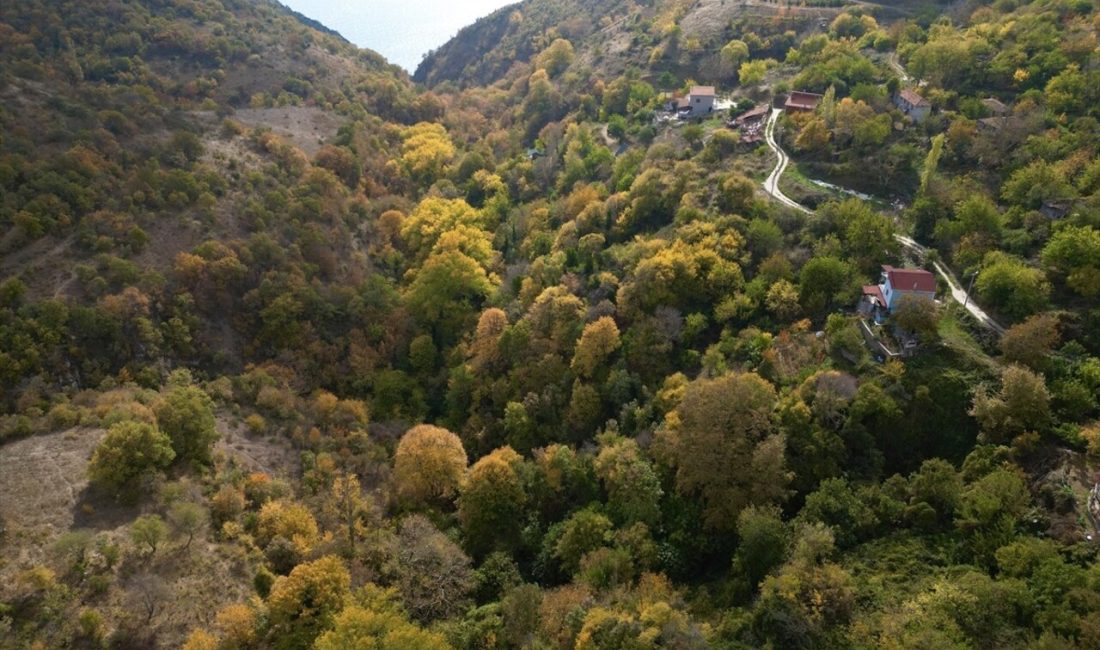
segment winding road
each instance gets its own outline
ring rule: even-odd
[[[764,182],[764,190],[780,203],[811,215],[813,211],[785,195],[779,187],[779,181],[790,162],[790,158],[779,145],[775,137],[775,127],[782,109],[773,108],[765,127],[765,140],[768,146],[777,155],[777,164]],[[979,323],[998,334],[1003,334],[1005,329],[978,306],[962,287],[950,270],[937,261],[933,261],[932,265],[935,270],[947,283],[952,298],[966,309]],[[909,237],[895,233],[894,238],[903,246],[923,256],[927,253],[928,249]]]
[[[790,161],[787,155],[778,144],[775,139],[774,132],[778,117],[782,113],[782,109],[773,107],[766,124],[764,133],[766,143],[778,157],[777,164],[764,182],[764,190],[782,204],[811,215],[812,211],[786,196],[780,189],[778,184]]]

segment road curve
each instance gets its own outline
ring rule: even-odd
[[[790,161],[789,158],[776,141],[774,133],[778,117],[782,113],[782,109],[773,107],[765,126],[765,140],[770,149],[776,154],[778,159],[776,166],[764,182],[764,188],[767,193],[784,205],[809,214],[813,211],[786,196],[780,189],[778,184]]]
[[[784,205],[811,215],[812,210],[798,203],[783,193],[779,187],[779,181],[790,162],[789,158],[776,141],[774,133],[777,120],[783,109],[773,108],[765,127],[765,140],[768,146],[777,155],[777,164],[764,182],[764,190],[771,196]],[[1005,329],[978,306],[961,287],[950,270],[934,260],[931,265],[947,284],[952,298],[966,309],[979,323],[998,334],[1003,334]],[[894,234],[895,238],[901,245],[922,255],[928,250],[911,238],[900,234]]]

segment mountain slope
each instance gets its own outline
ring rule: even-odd
[[[707,0],[608,3],[532,0],[441,58],[449,75],[427,92],[381,61],[261,0],[104,1],[0,4],[0,648],[328,649],[382,646],[464,650],[508,648],[1065,648],[1100,648],[1100,510],[1093,485],[1100,463],[1100,80],[1097,9],[1087,0],[954,0],[948,9],[890,20],[916,4]],[[877,285],[884,265],[952,274],[969,298],[1008,329],[993,333],[924,282]],[[670,115],[670,94],[713,82],[723,103],[708,111],[707,93]],[[791,89],[821,93],[788,106]],[[813,213],[772,200],[787,195]]]
[[[580,62],[608,76],[617,76],[629,68],[649,68],[655,75],[663,71],[710,80],[729,78],[730,70],[724,70],[718,53],[730,39],[754,30],[764,33],[792,33],[789,37],[767,44],[762,53],[782,58],[796,35],[819,29],[822,21],[829,22],[843,10],[842,5],[858,5],[865,11],[890,19],[905,15],[914,8],[852,2],[812,2],[793,7],[759,0],[657,0],[653,2],[581,0],[527,0],[499,10],[461,30],[455,37],[425,57],[413,76],[415,81],[433,86],[450,80],[461,87],[491,84],[504,76],[516,63],[525,63],[559,37],[572,41]]]
[[[360,243],[343,220],[357,192],[386,193],[394,178],[385,169],[402,126],[440,115],[439,101],[418,92],[400,69],[330,33],[318,31],[272,1],[176,1],[55,2],[5,4],[0,13],[0,225],[0,275],[18,282],[24,301],[72,299],[74,305],[96,305],[130,286],[141,295],[139,312],[155,324],[173,317],[172,296],[181,290],[180,255],[207,241],[221,252],[199,253],[218,258],[239,257],[231,245],[256,236],[269,237],[288,254],[333,279],[363,272],[348,265]],[[25,371],[56,377],[60,366],[76,366],[78,381],[88,381],[126,355],[110,345],[24,358],[24,346],[12,344],[13,361],[0,370],[9,389]],[[215,310],[206,318],[188,317],[187,356],[220,347],[236,358],[242,324]],[[163,340],[141,344],[152,358],[174,346]],[[192,283],[190,294],[200,312],[207,309]],[[289,219],[281,209],[309,216]],[[299,241],[308,230],[312,244]],[[88,332],[72,331],[77,340]]]

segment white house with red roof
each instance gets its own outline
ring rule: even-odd
[[[884,264],[880,284],[864,286],[860,307],[862,313],[875,316],[877,320],[895,310],[904,296],[915,296],[934,300],[937,287],[935,275],[923,269],[898,268]]]
[[[908,89],[902,89],[895,95],[894,100],[895,105],[906,115],[915,122],[921,122],[928,117],[932,107],[931,103],[914,90]]]

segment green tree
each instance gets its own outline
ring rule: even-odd
[[[721,62],[731,70],[738,70],[743,62],[749,59],[749,49],[747,44],[741,40],[731,40],[720,50]]]
[[[759,59],[761,60],[748,61],[742,62],[738,68],[738,77],[741,85],[746,86],[754,86],[762,82],[768,70],[778,63],[773,59]]]
[[[1023,318],[1041,309],[1048,301],[1051,288],[1042,270],[1027,266],[1023,261],[995,250],[985,256],[982,269],[975,284],[978,295],[991,306],[1009,316],[1016,318]]]
[[[696,148],[698,144],[702,141],[705,135],[705,132],[702,126],[698,124],[688,124],[681,129],[681,135],[684,139],[692,148]]]
[[[943,149],[945,138],[945,134],[938,134],[932,138],[929,152],[926,157],[921,173],[920,192],[927,192],[930,182],[936,175]]]
[[[548,122],[556,118],[562,103],[562,97],[560,92],[556,90],[550,81],[548,72],[540,67],[529,77],[527,86],[528,90],[521,107],[521,114],[527,124],[527,131],[525,135],[531,136],[535,134]]]
[[[678,407],[666,417],[666,430],[662,432],[662,448],[676,471],[676,490],[685,496],[698,496],[702,499],[704,520],[709,528],[720,531],[733,531],[741,509],[751,504],[764,505],[781,501],[787,495],[786,486],[791,478],[784,465],[784,438],[774,432],[772,415],[777,399],[775,387],[755,373],[733,373],[714,379],[698,379],[688,384]]]
[[[185,535],[187,539],[184,548],[188,550],[195,536],[206,525],[207,517],[205,510],[198,504],[187,501],[178,501],[169,508],[168,519],[175,533],[181,536]]]
[[[799,519],[809,522],[818,522],[829,526],[833,533],[837,543],[842,548],[851,546],[873,533],[878,521],[872,509],[859,498],[846,479],[840,478],[830,478],[821,482],[817,489],[806,497],[805,503],[799,514]]]
[[[563,38],[557,38],[535,58],[535,68],[544,68],[551,77],[556,77],[568,68],[574,59],[574,49],[570,41]]]
[[[816,154],[824,153],[828,146],[831,138],[831,134],[825,123],[822,119],[815,117],[808,120],[802,128],[795,140],[795,146],[798,150]]]
[[[595,462],[596,473],[609,495],[608,507],[619,522],[625,525],[640,521],[653,526],[660,516],[660,500],[663,495],[660,479],[652,465],[643,455],[637,443],[633,439],[613,438],[604,441]]]
[[[1065,279],[1066,285],[1081,296],[1088,298],[1100,297],[1100,231],[1090,226],[1077,227],[1069,226],[1056,231],[1044,247],[1041,254],[1043,264]]]
[[[848,256],[857,262],[861,271],[870,275],[879,268],[883,260],[893,255],[898,245],[894,237],[894,228],[890,219],[872,209],[870,205],[853,197],[838,204],[832,203],[828,207],[835,214],[831,217],[835,223],[844,224],[843,239]]]
[[[613,525],[610,519],[593,509],[585,509],[572,514],[563,524],[562,529],[553,550],[554,557],[558,559],[566,575],[574,575],[580,568],[581,560],[586,554],[610,543]]]
[[[786,557],[790,540],[788,530],[777,507],[773,506],[756,507],[751,505],[742,511],[738,517],[737,532],[739,543],[733,564],[747,576],[750,586],[755,588],[764,577],[783,562]]]
[[[915,523],[931,526],[936,524],[949,522],[954,515],[962,492],[962,478],[952,465],[943,459],[934,458],[922,462],[919,470],[910,475],[908,485],[910,508],[908,514],[911,519],[918,519]]]
[[[724,177],[719,185],[718,202],[719,206],[723,211],[734,214],[745,215],[751,211],[755,194],[755,184],[744,175],[738,172],[732,172]]]
[[[1037,160],[1013,172],[1002,188],[1002,199],[1029,209],[1039,209],[1045,200],[1064,198],[1072,195],[1072,190],[1062,170],[1043,160]]]
[[[1057,113],[1079,113],[1086,98],[1090,95],[1087,80],[1081,72],[1078,64],[1072,62],[1059,74],[1050,79],[1046,86],[1044,95],[1048,108]],[[1097,93],[1096,89],[1091,89],[1091,95],[1096,98]]]
[[[516,546],[523,521],[526,495],[519,471],[523,459],[509,447],[502,447],[481,458],[471,467],[460,495],[458,516],[467,542],[467,548],[477,557],[482,557],[495,550],[510,551]]]
[[[413,316],[424,325],[433,328],[437,341],[445,346],[453,343],[467,324],[479,310],[483,301],[492,292],[492,283],[484,268],[475,260],[458,250],[449,250],[430,255],[422,267],[415,272],[415,277],[405,293],[405,302]]]
[[[938,330],[941,314],[938,304],[931,299],[921,296],[905,295],[900,300],[892,315],[895,324],[905,331],[915,335],[925,344],[937,342],[939,338]]]
[[[158,546],[167,537],[168,527],[157,514],[139,516],[131,525],[130,535],[133,542],[137,545],[146,548],[148,557],[154,555]]]
[[[760,588],[760,594],[753,611],[753,628],[775,647],[792,648],[823,647],[831,631],[846,624],[854,610],[856,593],[851,576],[840,566],[825,559],[833,550],[832,536],[828,529],[819,524],[802,527],[791,558],[776,574],[766,578]]]
[[[872,107],[861,100],[855,101],[849,96],[837,102],[833,132],[834,140],[839,145],[853,144],[859,146],[881,144],[889,132],[889,115],[877,115]]]
[[[1016,534],[1015,526],[1030,502],[1030,494],[1024,480],[1015,472],[999,469],[981,478],[963,492],[955,519],[956,526],[966,534],[974,554],[982,562],[989,565],[994,564],[994,552],[1012,541]]]
[[[106,435],[94,452],[88,470],[89,477],[93,482],[101,484],[122,496],[134,497],[142,479],[159,470],[167,468],[175,457],[169,437],[150,424],[141,422],[125,421],[111,426]]]
[[[1028,431],[1044,431],[1049,422],[1051,397],[1043,377],[1021,366],[1011,365],[1002,372],[1002,384],[1000,392],[995,394],[982,387],[975,393],[971,414],[979,421],[983,432],[994,442],[1008,442],[1015,436]]]
[[[804,309],[811,314],[819,315],[826,311],[830,306],[847,298],[853,298],[852,271],[846,263],[834,257],[813,257],[805,264],[800,272],[799,298]]]
[[[765,297],[765,305],[768,311],[781,323],[789,323],[801,313],[801,307],[797,288],[787,280],[779,280],[770,286]]]
[[[194,386],[176,386],[169,389],[155,407],[158,425],[169,437],[177,460],[185,460],[205,465],[210,463],[213,446],[218,438],[215,421],[213,400],[202,390]]]

